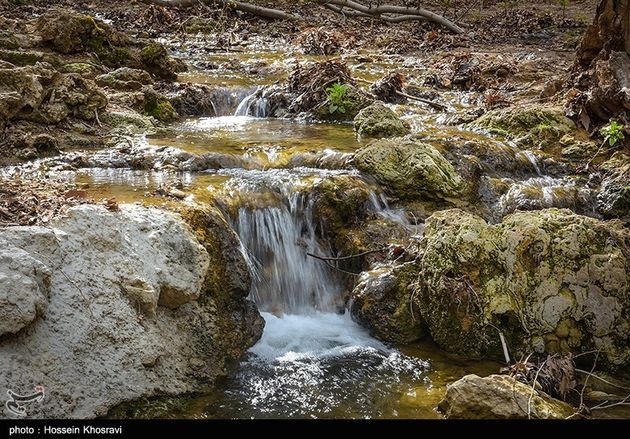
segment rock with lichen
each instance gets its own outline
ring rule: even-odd
[[[419,289],[414,299],[433,338],[442,348],[472,358],[493,357],[500,358],[502,354],[497,329],[503,332],[513,353],[574,353],[601,348],[606,364],[612,368],[630,365],[630,350],[627,343],[630,332],[630,264],[628,258],[628,231],[620,225],[574,214],[567,210],[548,209],[536,212],[519,212],[506,216],[501,224],[490,225],[480,218],[460,210],[449,210],[436,213],[426,221],[423,253],[419,270]]]
[[[555,146],[563,137],[578,130],[575,123],[565,116],[561,108],[530,106],[523,107],[493,110],[480,117],[470,125],[475,128],[482,128],[493,134],[504,136],[513,140],[520,146],[526,148],[534,147],[542,149]]]
[[[418,309],[411,299],[417,280],[417,266],[413,261],[396,267],[379,267],[374,270],[363,273],[351,296],[351,312],[354,319],[370,330],[373,335],[385,341],[401,343],[410,343],[418,340],[427,334],[426,327]]]
[[[406,138],[395,138],[397,139],[376,140],[358,150],[354,158],[354,164],[360,170],[375,177],[383,185],[397,196],[406,199],[426,199],[435,200],[456,198],[464,192],[465,184],[452,165],[433,146]]]
[[[359,137],[392,137],[403,136],[409,133],[409,127],[391,109],[380,102],[375,103],[361,110],[354,119],[354,129]]]
[[[605,176],[602,182],[601,189],[597,197],[597,210],[606,218],[619,218],[626,219],[630,217],[630,156],[621,153],[617,153],[609,160],[601,165]]]
[[[447,386],[447,392],[437,408],[449,419],[565,419],[574,414],[575,410],[566,403],[555,399],[544,393],[518,381],[510,376],[502,375],[491,375],[487,377],[480,377],[476,375],[468,375]]]
[[[39,18],[37,24],[37,29],[43,42],[59,53],[71,54],[89,51],[103,51],[111,47],[128,45],[129,41],[125,35],[112,29],[105,23],[90,16],[72,12],[66,11],[62,12],[51,12]]]

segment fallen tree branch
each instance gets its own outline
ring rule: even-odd
[[[239,11],[246,12],[262,17],[273,19],[281,19],[293,21],[302,21],[303,19],[296,15],[277,9],[268,8],[234,0],[139,0],[146,4],[151,4],[166,7],[188,7],[199,3],[203,3],[207,4],[216,3],[226,7],[234,9]]]
[[[376,18],[389,23],[399,23],[407,21],[430,21],[441,25],[457,34],[464,33],[463,29],[451,21],[444,17],[422,8],[417,8],[387,5],[382,5],[375,7],[368,7],[352,0],[319,0],[318,3],[329,10],[351,17],[366,17]],[[295,21],[306,21],[302,17],[281,10],[259,6],[244,2],[233,0],[139,0],[144,3],[165,7],[188,7],[199,3],[210,4],[218,4],[225,7],[267,18]],[[349,11],[343,9],[348,7]]]
[[[355,258],[364,256],[369,254],[382,252],[388,249],[383,247],[382,249],[372,250],[367,251],[357,254],[341,257],[330,257],[322,256],[307,252],[307,255],[311,257],[325,261],[341,261]]]
[[[386,5],[381,5],[374,7],[361,4],[352,0],[320,0],[319,2],[324,5],[330,5],[337,6],[340,11],[335,11],[347,14],[342,8],[348,8],[355,13],[363,14],[363,16],[372,16],[390,22],[397,22],[413,20],[424,20],[434,22],[443,26],[455,33],[460,34],[464,32],[462,28],[444,17],[422,8],[416,8],[400,6]],[[383,14],[396,14],[392,18]],[[334,10],[329,7],[328,9]]]
[[[443,111],[447,110],[448,106],[433,101],[418,97],[411,95],[408,94],[401,91],[395,90],[396,94],[411,100],[415,100],[426,104],[436,109]]]
[[[575,367],[575,371],[582,374],[593,377],[594,378],[600,381],[613,387],[620,388],[618,389],[630,390],[630,387],[622,386],[614,383],[599,376],[594,373],[584,370],[576,368]]]

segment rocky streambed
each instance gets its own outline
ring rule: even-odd
[[[189,46],[172,38],[162,44],[121,34],[113,24],[86,15],[52,12],[30,21],[3,19],[11,34],[3,36],[0,54],[0,123],[4,128],[1,180],[19,187],[2,193],[0,243],[0,388],[25,393],[38,384],[46,387],[46,402],[28,407],[29,417],[339,417],[564,418],[591,414],[571,406],[583,399],[604,406],[621,400],[630,361],[629,158],[623,149],[599,155],[598,144],[566,117],[557,100],[548,97],[554,63],[527,53],[508,53],[509,61],[478,50],[452,56],[451,62],[354,51],[335,59],[305,54],[289,47],[271,52],[252,44],[246,52],[200,55],[203,39]],[[621,406],[592,414],[625,417]],[[594,363],[600,378],[584,379]],[[506,100],[487,92],[502,87]],[[53,199],[45,185],[57,188]],[[403,86],[404,96],[390,91]],[[339,99],[329,90],[336,83]]]

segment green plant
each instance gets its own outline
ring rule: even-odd
[[[604,143],[608,142],[609,146],[614,146],[618,143],[624,140],[625,136],[623,131],[624,129],[624,125],[615,121],[611,121],[611,122],[600,130],[601,135],[604,136]]]
[[[352,101],[347,98],[348,86],[339,83],[335,83],[330,87],[326,89],[326,94],[329,105],[328,109],[330,114],[344,114],[352,104]]]

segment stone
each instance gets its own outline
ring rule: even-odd
[[[444,413],[447,419],[565,419],[573,414],[576,410],[564,402],[552,398],[544,393],[505,375],[491,375],[487,377],[480,377],[476,375],[468,375],[447,386],[446,395],[438,405],[438,409]]]
[[[434,200],[456,198],[462,194],[465,184],[452,165],[433,146],[406,138],[396,138],[398,139],[376,140],[361,148],[355,153],[354,164],[358,169],[373,176],[397,196],[406,199],[413,199],[424,198]]]
[[[359,137],[394,137],[403,136],[409,133],[409,128],[391,109],[380,102],[375,103],[361,110],[354,119],[354,129]]]
[[[604,175],[600,191],[597,197],[597,210],[606,218],[626,218],[630,217],[630,156],[621,153],[617,153],[610,159],[601,165]]]
[[[599,364],[610,369],[622,368],[630,365],[630,349],[626,342],[630,332],[627,316],[630,311],[630,262],[628,258],[628,231],[617,223],[605,222],[575,214],[569,210],[549,209],[533,212],[519,212],[506,216],[501,224],[491,225],[474,215],[456,209],[437,212],[426,221],[423,254],[418,272],[420,287],[414,299],[434,341],[443,349],[471,358],[501,358],[502,352],[496,327],[503,332],[513,355],[526,355],[534,349],[541,350],[540,336],[546,340],[545,351],[550,354],[571,352],[577,353],[599,348],[603,351]]]
[[[473,122],[470,126],[487,130],[491,133],[501,135],[513,140],[522,148],[534,147],[543,149],[549,147],[554,147],[562,137],[578,130],[573,121],[565,116],[563,110],[559,108],[549,107],[531,106],[525,107],[502,109],[490,111]]]
[[[417,272],[413,262],[392,269],[382,268],[363,273],[357,285],[351,295],[351,312],[354,319],[364,326],[370,329],[375,336],[386,341],[400,343],[412,343],[427,335],[425,324],[418,309],[412,310],[415,306],[410,299],[416,278]]]
[[[98,85],[118,90],[128,91],[129,90],[133,91],[140,90],[145,85],[149,85],[153,83],[151,76],[146,71],[124,67],[118,69],[106,74],[98,76],[95,80]]]
[[[246,265],[235,239],[222,241],[234,233],[219,211],[207,211],[208,239],[216,248],[210,256],[208,243],[202,244],[191,227],[177,213],[134,205],[120,205],[115,213],[100,206],[82,205],[69,209],[64,216],[53,221],[46,227],[9,227],[0,231],[0,310],[4,332],[10,326],[0,339],[0,387],[26,394],[36,383],[46,386],[45,403],[28,406],[30,418],[92,418],[106,415],[109,410],[121,403],[155,395],[191,393],[225,374],[226,365],[241,356],[261,336],[263,324],[255,306],[244,298],[249,285],[242,270]],[[5,310],[19,316],[19,322],[5,319]],[[32,297],[19,290],[22,285],[29,288]],[[23,315],[15,314],[15,306],[19,306]],[[18,292],[22,293],[18,302],[13,299]]]
[[[72,12],[65,11],[61,13],[51,12],[40,17],[37,22],[37,29],[41,37],[42,41],[60,53],[71,54],[87,51],[101,51],[104,46],[113,46],[126,45],[129,41],[125,35],[113,30],[105,23],[90,16]]]
[[[30,256],[27,252],[11,246],[1,246],[0,251],[0,336],[7,334],[15,334],[29,325],[44,313],[46,307],[50,281],[50,271],[46,265]]]

